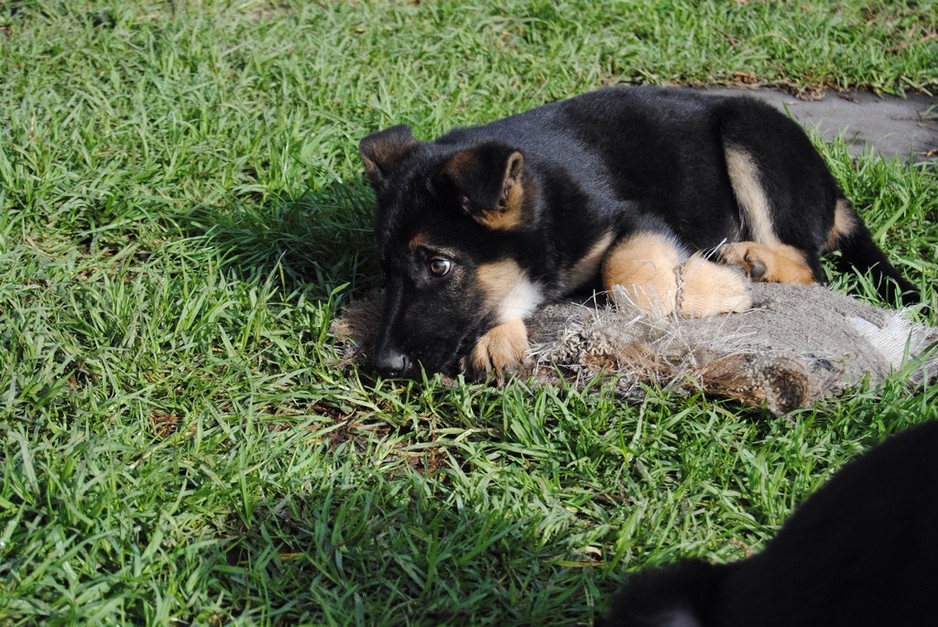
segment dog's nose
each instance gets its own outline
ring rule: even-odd
[[[404,375],[411,369],[412,363],[408,357],[403,353],[395,349],[385,349],[378,352],[375,357],[374,364],[377,371],[382,375],[386,377],[399,377]]]

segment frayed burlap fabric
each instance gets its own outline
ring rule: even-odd
[[[914,322],[908,311],[882,309],[820,286],[753,284],[754,308],[748,312],[697,319],[644,315],[631,306],[564,303],[544,307],[527,322],[531,349],[521,374],[545,385],[564,379],[581,387],[601,376],[612,380],[624,398],[639,399],[648,384],[683,393],[701,391],[714,396],[732,398],[750,406],[764,407],[779,415],[864,384],[877,385],[898,370],[910,385],[921,385],[938,377],[938,329]],[[345,305],[331,327],[344,360],[368,368],[380,310],[380,295]]]

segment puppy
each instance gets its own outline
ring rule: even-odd
[[[938,625],[938,464],[934,463],[938,444],[938,421],[930,421],[886,441],[839,471],[830,482],[800,506],[762,553],[740,562],[720,566],[692,560],[633,576],[613,600],[606,627],[781,627],[801,626],[848,627],[899,625]]]
[[[375,231],[386,284],[383,318],[374,356],[375,369],[385,376],[414,376],[420,371],[509,372],[520,364],[528,347],[525,319],[543,305],[579,289],[600,288],[650,313],[693,317],[743,311],[751,307],[748,280],[803,283],[824,281],[821,255],[840,249],[840,267],[872,272],[884,298],[916,302],[915,290],[886,259],[799,125],[766,104],[750,98],[704,96],[687,91],[645,87],[614,87],[551,104],[482,126],[455,130],[432,142],[417,141],[407,126],[396,126],[362,139],[360,149],[367,177],[377,196]]]

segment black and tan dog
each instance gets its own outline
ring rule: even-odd
[[[769,106],[749,98],[708,97],[681,90],[619,86],[554,103],[483,126],[455,130],[432,142],[417,141],[407,126],[396,126],[363,139],[360,146],[366,173],[377,195],[376,235],[387,284],[382,326],[376,345],[375,367],[387,376],[413,376],[421,366],[428,372],[464,369],[502,373],[520,364],[528,345],[524,320],[544,303],[593,284],[611,290],[646,311],[695,317],[749,309],[748,278],[761,281],[809,283],[824,280],[820,255],[839,249],[841,266],[873,271],[882,294],[890,300],[899,292],[906,303],[916,302],[915,289],[888,263],[799,125]],[[703,252],[716,250],[716,262]]]

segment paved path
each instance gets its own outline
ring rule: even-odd
[[[749,95],[763,99],[782,109],[787,109],[805,128],[817,128],[822,137],[830,139],[843,135],[852,154],[862,154],[870,144],[875,151],[886,157],[910,158],[914,161],[938,163],[938,99],[918,94],[911,94],[905,99],[890,96],[880,97],[867,93],[837,94],[829,91],[822,100],[805,101],[781,92],[765,89],[712,88],[705,91],[713,93]]]

